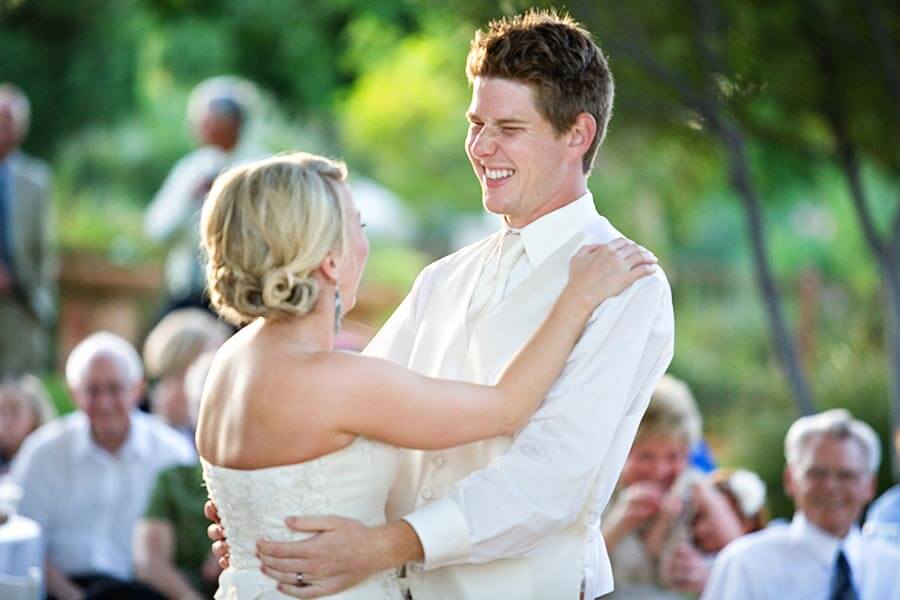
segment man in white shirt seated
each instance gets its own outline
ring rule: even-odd
[[[736,540],[718,556],[703,596],[703,600],[784,599],[802,598],[830,600],[878,600],[900,597],[900,551],[883,540],[862,536],[856,524],[875,491],[875,476],[880,460],[880,442],[870,426],[853,418],[847,410],[835,409],[812,416],[800,418],[790,427],[785,440],[785,488],[796,504],[797,511],[790,525],[772,527]]]
[[[50,595],[58,599],[107,598],[156,598],[155,594],[128,582],[132,574],[131,537],[136,522],[143,513],[158,471],[175,464],[189,464],[196,460],[194,450],[182,436],[154,418],[135,410],[143,389],[142,363],[136,351],[125,339],[103,331],[86,338],[73,349],[66,364],[66,380],[79,411],[45,425],[27,438],[13,463],[10,476],[24,489],[19,511],[41,523],[47,543],[47,587]]]

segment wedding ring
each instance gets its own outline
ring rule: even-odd
[[[298,586],[303,587],[307,585],[304,580],[304,573],[302,572],[297,572],[296,575],[296,582]]]

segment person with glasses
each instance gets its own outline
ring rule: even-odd
[[[158,471],[175,464],[192,464],[196,459],[195,451],[183,436],[155,418],[135,410],[143,390],[143,369],[138,353],[125,339],[105,331],[88,336],[71,351],[66,364],[66,380],[78,411],[47,424],[27,438],[12,465],[10,478],[24,489],[18,512],[40,523],[47,543],[47,591],[51,598],[70,600],[113,598],[159,599],[155,592],[133,582],[132,531],[147,505]]]
[[[784,478],[786,491],[796,504],[796,512],[789,526],[769,528],[743,537],[730,544],[717,558],[702,598],[707,600],[726,598],[735,600],[750,599],[820,598],[830,600],[875,600],[900,597],[900,578],[896,575],[900,562],[900,550],[881,539],[862,536],[856,524],[874,494],[881,451],[877,436],[870,426],[856,419],[846,410],[834,409],[796,420],[788,431],[785,441],[786,468]]]

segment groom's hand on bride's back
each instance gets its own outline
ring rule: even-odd
[[[289,517],[285,524],[292,530],[313,534],[309,539],[293,542],[276,542],[264,540],[257,541],[257,553],[262,563],[262,572],[278,581],[278,590],[298,598],[315,598],[336,593],[356,585],[374,574],[408,562],[423,560],[423,550],[415,532],[404,520],[377,527],[368,527],[355,520],[339,517]]]
[[[212,548],[212,552],[218,560],[219,565],[223,568],[228,568],[229,564],[228,554],[229,550],[224,533],[223,529],[220,525],[216,506],[212,501],[208,500],[204,507],[204,514],[212,523],[208,526],[207,533],[208,537],[213,541]]]

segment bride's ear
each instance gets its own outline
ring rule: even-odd
[[[319,265],[319,269],[327,281],[332,284],[336,284],[338,280],[340,264],[341,262],[339,257],[335,252],[330,251]]]

